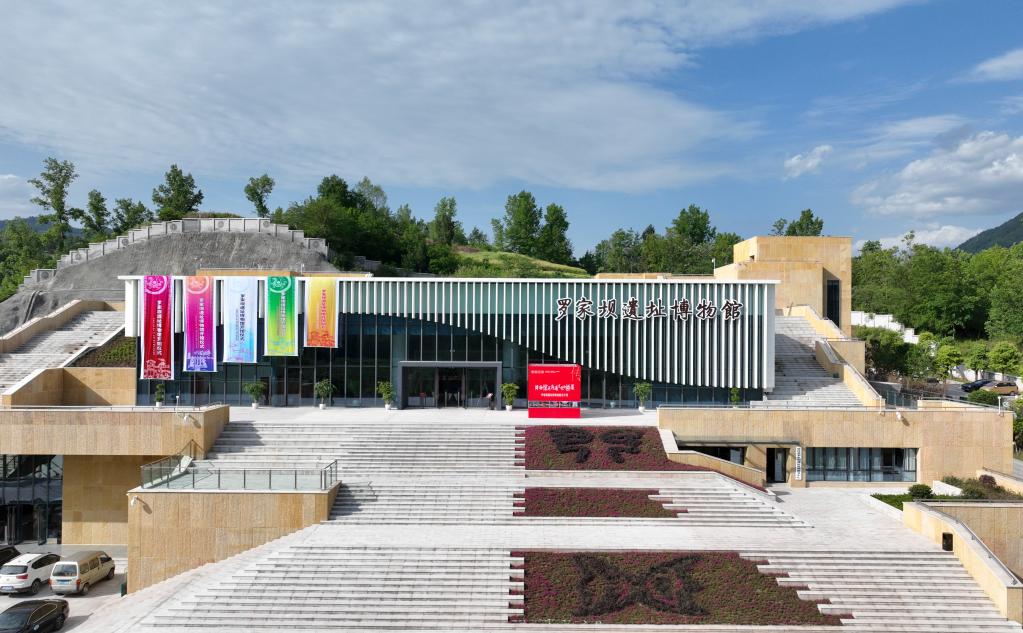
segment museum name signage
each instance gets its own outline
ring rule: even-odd
[[[743,304],[732,299],[726,300],[719,308],[712,299],[701,298],[694,308],[687,298],[675,299],[670,307],[666,308],[660,299],[651,299],[643,306],[634,295],[618,307],[619,302],[617,298],[604,299],[598,303],[594,313],[594,301],[582,295],[577,299],[563,297],[556,300],[556,310],[555,321],[562,321],[571,315],[581,321],[593,317],[603,319],[618,319],[636,321],[671,318],[676,321],[687,321],[692,317],[705,321],[720,317],[725,321],[735,321],[742,317]]]

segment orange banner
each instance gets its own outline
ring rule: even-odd
[[[337,346],[337,278],[307,278],[305,289],[305,347],[327,347],[332,348]]]

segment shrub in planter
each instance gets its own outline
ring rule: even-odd
[[[257,404],[261,402],[266,391],[266,387],[264,383],[260,381],[245,383],[242,388],[244,392],[252,398],[253,404]]]
[[[322,379],[314,384],[313,389],[316,397],[320,398],[320,404],[325,405],[328,399],[332,396],[335,391],[335,385],[328,379]]]
[[[515,383],[502,383],[500,387],[505,406],[507,407],[511,407],[520,387]]]
[[[384,401],[386,406],[389,408],[394,402],[394,387],[390,381],[379,381],[376,388],[377,392]]]
[[[995,406],[999,405],[999,396],[993,392],[981,389],[968,393],[967,400],[972,403],[984,405]]]
[[[933,498],[934,494],[932,488],[925,484],[915,484],[909,487],[909,495],[914,499],[928,499]]]
[[[154,400],[158,405],[162,405],[165,400],[165,384],[161,382],[157,384],[155,389],[154,396]]]
[[[978,478],[980,484],[985,487],[993,488],[997,486],[997,482],[993,476],[985,474],[981,474]]]
[[[642,382],[637,382],[633,387],[633,392],[639,402],[639,408],[641,409],[645,408],[645,402],[650,398],[652,391],[652,387],[650,383]]]

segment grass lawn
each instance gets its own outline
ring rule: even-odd
[[[584,269],[555,263],[530,257],[516,253],[497,251],[478,251],[474,252],[458,251],[458,256],[461,262],[473,267],[472,275],[485,272],[490,276],[506,277],[525,276],[545,278],[589,278],[590,276]]]
[[[678,624],[781,625],[839,626],[839,616],[821,614],[815,602],[800,600],[795,588],[779,586],[775,577],[759,573],[756,562],[745,560],[733,552],[515,552],[525,558],[525,622],[531,623]]]
[[[662,504],[650,499],[649,495],[657,494],[657,490],[627,489],[578,488],[527,488],[525,492],[525,511],[521,516],[544,517],[628,517],[651,518],[671,518],[676,516],[676,512],[665,509]]]
[[[873,494],[871,496],[901,511],[903,510],[903,503],[913,501],[913,497],[906,492],[901,494]],[[957,497],[942,495],[935,495],[931,500],[955,500],[960,499]]]
[[[532,470],[614,470],[639,471],[704,470],[696,467],[676,463],[667,459],[658,430],[650,427],[574,427],[534,426],[526,428],[525,437],[526,468]],[[560,443],[555,438],[563,432]]]

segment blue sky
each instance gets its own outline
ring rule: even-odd
[[[618,227],[664,226],[689,202],[708,208],[717,227],[747,236],[767,233],[773,221],[811,207],[825,220],[825,233],[894,242],[909,229],[936,246],[952,245],[1023,210],[1023,3],[883,0],[630,2],[538,0],[512,3],[290,3],[286,9],[249,3],[174,2],[172,6],[43,2],[8,4],[0,34],[0,218],[34,213],[26,180],[37,174],[46,155],[74,161],[81,175],[71,193],[77,204],[95,187],[110,199],[129,196],[150,203],[152,189],[172,162],[193,173],[206,195],[204,209],[250,213],[242,189],[248,177],[268,171],[278,182],[270,204],[285,206],[310,194],[323,176],[334,172],[353,183],[365,175],[386,189],[392,208],[407,202],[418,216],[429,217],[439,197],[455,195],[464,225],[488,228],[509,194],[528,188],[541,203],[558,202],[567,209],[577,256]]]

